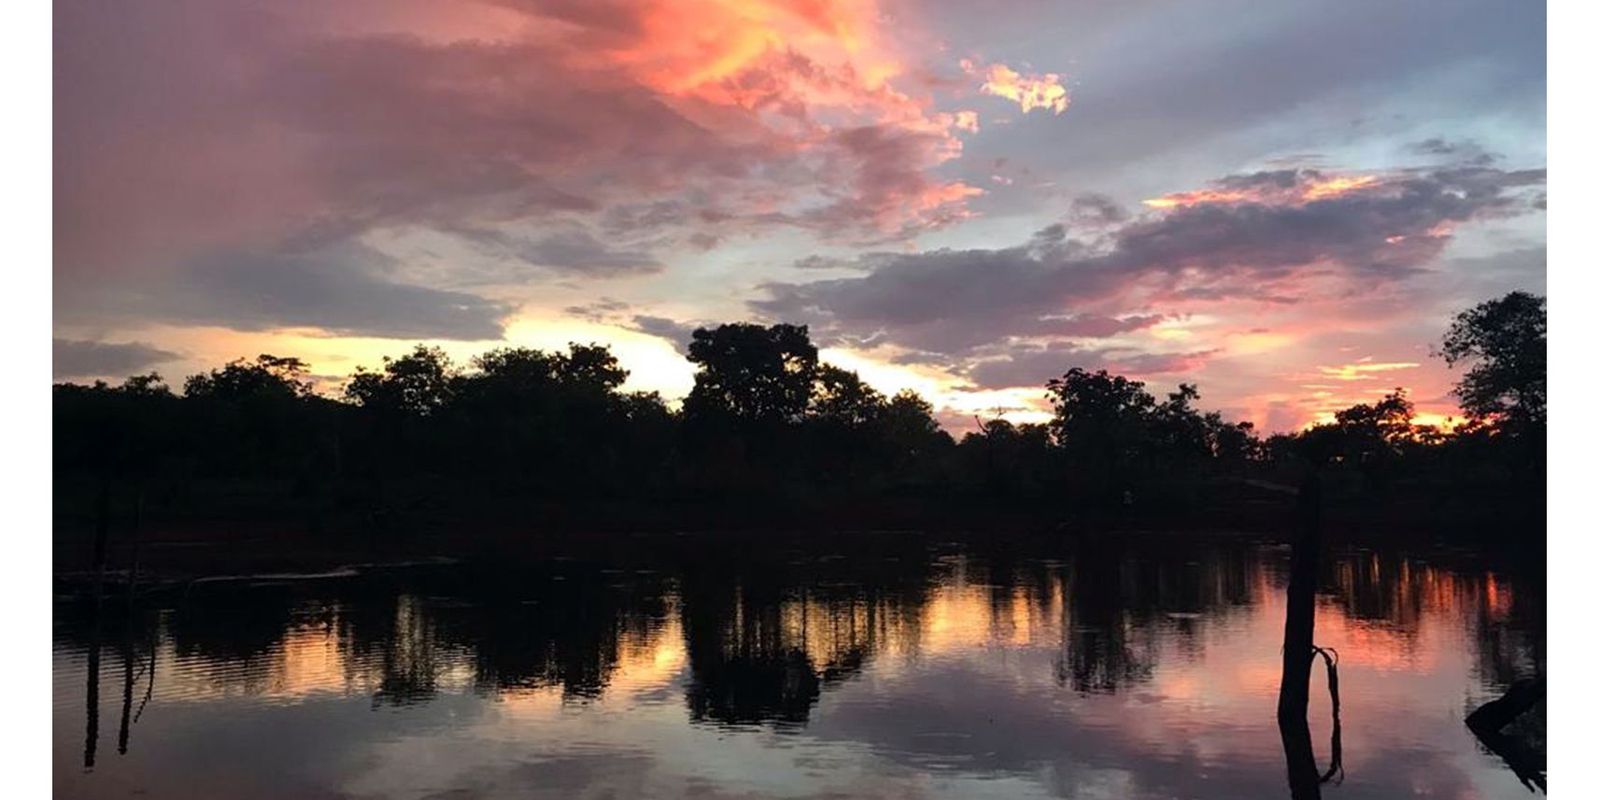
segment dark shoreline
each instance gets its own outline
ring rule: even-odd
[[[975,503],[911,499],[779,505],[775,502],[581,505],[546,502],[508,507],[431,508],[380,515],[352,512],[314,516],[280,506],[276,514],[249,513],[246,509],[206,516],[151,513],[142,516],[136,531],[129,515],[115,515],[110,526],[106,580],[109,585],[124,584],[136,549],[141,586],[235,575],[298,575],[330,572],[354,565],[375,566],[462,560],[534,559],[574,553],[603,554],[618,547],[659,547],[689,540],[759,553],[851,540],[853,545],[914,536],[1021,549],[1070,541],[1120,540],[1131,545],[1172,537],[1198,540],[1224,538],[1288,543],[1292,529],[1294,496],[1270,493],[1263,497],[1186,509],[1128,509],[1076,515],[1052,511],[1043,503]],[[1522,563],[1544,560],[1543,512],[1482,503],[1442,511],[1421,503],[1360,504],[1330,503],[1325,514],[1328,543],[1337,546],[1460,546]],[[92,586],[94,524],[81,516],[58,514],[53,537],[53,569],[58,591],[80,592]],[[1537,532],[1537,537],[1505,536],[1512,524]]]

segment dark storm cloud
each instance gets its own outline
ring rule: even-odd
[[[1291,170],[1223,177],[1212,188],[1235,193],[1231,202],[1199,202],[1131,220],[1094,247],[1073,241],[1060,227],[1046,228],[1024,245],[1007,248],[868,254],[859,261],[868,274],[806,283],[770,283],[752,307],[769,317],[814,324],[819,333],[859,343],[891,342],[910,349],[955,355],[1012,337],[1050,335],[1051,320],[1088,313],[1122,317],[1112,309],[1137,310],[1186,299],[1248,299],[1292,303],[1300,278],[1334,276],[1355,288],[1402,280],[1428,268],[1448,242],[1452,225],[1525,212],[1520,190],[1544,183],[1544,170],[1507,171],[1478,167],[1399,171],[1344,193],[1325,195],[1329,175]],[[1062,330],[1057,336],[1085,335]]]
[[[126,298],[127,310],[178,323],[225,326],[245,331],[304,326],[342,335],[402,338],[430,338],[468,340],[499,339],[504,334],[501,320],[513,310],[510,306],[472,294],[393,282],[384,272],[392,265],[379,253],[357,246],[345,246],[306,253],[231,254],[196,260],[167,286]]]
[[[53,338],[53,374],[59,378],[131,375],[155,365],[180,359],[182,355],[140,342],[119,343]]]

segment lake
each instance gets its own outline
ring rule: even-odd
[[[58,598],[53,632],[54,782],[58,798],[382,798],[883,797],[1265,798],[1290,796],[1276,714],[1289,552],[1285,546],[1241,539],[1146,536],[1082,541],[1032,538],[1008,543],[905,535],[615,538],[538,556],[204,581],[129,599],[114,591],[100,605]],[[1315,641],[1338,652],[1340,760],[1321,792],[1335,798],[1500,798],[1526,795],[1524,785],[1462,724],[1465,715],[1516,679],[1544,672],[1544,583],[1467,552],[1411,552],[1337,545],[1324,555]],[[1332,712],[1321,660],[1313,671],[1309,720],[1319,768],[1331,766]]]

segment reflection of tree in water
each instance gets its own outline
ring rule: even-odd
[[[170,648],[170,657],[203,665],[174,671],[163,680],[198,681],[251,695],[312,689],[370,693],[376,703],[419,703],[464,687],[490,694],[512,689],[557,687],[567,699],[601,696],[622,664],[652,653],[680,622],[689,670],[684,699],[694,720],[733,724],[803,725],[827,687],[850,679],[883,653],[912,654],[930,647],[1061,642],[1055,665],[1060,684],[1079,692],[1119,692],[1149,680],[1161,659],[1200,658],[1212,626],[1260,601],[1276,576],[1249,544],[1107,541],[969,546],[943,550],[922,540],[885,552],[808,545],[792,550],[759,542],[617,557],[653,571],[619,570],[614,558],[457,568],[281,585],[212,584],[160,601],[169,610],[133,625],[133,654]],[[1478,566],[1362,552],[1326,559],[1320,601],[1406,640],[1427,620],[1458,620],[1475,643],[1476,673],[1488,687],[1543,673],[1543,587],[1519,572],[1485,574]],[[127,672],[116,656],[129,650],[118,612],[101,620],[107,675]],[[57,637],[87,643],[93,638],[86,616],[66,607],[56,621]],[[327,667],[295,673],[298,654]],[[141,663],[133,664],[137,683],[146,678]]]
[[[1545,678],[1545,589],[1541,564],[1519,579],[1503,574],[1489,574],[1481,580],[1474,611],[1477,640],[1475,673],[1498,691],[1522,679]]]
[[[821,681],[803,642],[789,636],[782,622],[783,588],[769,584],[720,581],[710,584],[696,580],[686,582],[683,606],[685,640],[693,676],[686,698],[692,715],[696,720],[707,718],[733,724],[774,721],[799,724],[806,722],[811,704],[819,697]]]
[[[1395,645],[1408,655],[1416,649],[1425,613],[1462,625],[1466,634],[1474,639],[1475,672],[1481,680],[1500,691],[1519,679],[1543,675],[1544,590],[1538,563],[1516,567],[1500,572],[1486,571],[1473,559],[1455,565],[1446,557],[1429,562],[1395,552],[1363,550],[1336,556],[1324,573],[1325,599],[1336,604],[1347,618],[1371,624],[1395,637]]]
[[[899,560],[826,559],[802,564],[729,561],[695,566],[685,572],[682,587],[683,630],[692,674],[685,698],[693,718],[729,724],[803,725],[825,687],[856,675],[873,655],[889,645],[914,649],[926,587],[924,557]]]
[[[167,618],[167,630],[172,642],[175,655],[184,660],[200,659],[212,665],[228,665],[234,669],[212,671],[213,679],[249,693],[265,691],[270,685],[272,667],[285,635],[293,622],[294,598],[286,586],[225,584],[191,591]]]
[[[1062,609],[1062,651],[1057,660],[1057,679],[1082,693],[1113,692],[1150,679],[1160,655],[1159,646],[1164,639],[1173,642],[1179,652],[1194,657],[1199,655],[1204,627],[1234,611],[1246,608],[1253,600],[1254,557],[1241,548],[1174,546],[1129,552],[1116,540],[1088,540],[1081,542],[1060,576],[1066,599]]]
[[[1150,651],[1136,648],[1139,644],[1150,644],[1147,640],[1138,640],[1129,601],[1132,597],[1124,593],[1124,569],[1121,548],[1104,543],[1086,543],[1078,552],[1064,577],[1067,601],[1063,608],[1064,653],[1057,661],[1057,678],[1079,692],[1114,692],[1122,685],[1148,680],[1154,665]]]
[[[666,612],[658,580],[623,579],[594,565],[568,562],[556,567],[517,570],[514,575],[473,576],[469,604],[437,610],[441,641],[470,653],[475,686],[486,692],[559,686],[568,698],[592,698],[602,694],[617,666],[624,636],[648,636],[650,619],[660,619]]]
[[[155,656],[161,640],[158,614],[138,607],[133,595],[108,601],[103,593],[97,598],[85,598],[57,609],[54,615],[55,636],[76,643],[85,650],[85,732],[83,763],[86,770],[94,768],[99,751],[101,682],[107,674],[118,673],[121,678],[121,706],[117,734],[117,753],[124,756],[129,750],[132,724],[148,702],[155,678]],[[145,693],[136,708],[135,703],[136,684],[145,685]],[[119,669],[102,662],[120,659]]]
[[[377,606],[387,612],[388,628],[376,627],[371,631],[380,638],[363,649],[376,650],[379,679],[373,698],[375,704],[407,705],[431,700],[437,693],[440,673],[447,660],[441,657],[436,624],[422,602],[413,595],[401,595]],[[360,641],[364,638],[358,635],[350,637]]]

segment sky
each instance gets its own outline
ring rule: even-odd
[[[54,368],[56,380],[84,381],[156,370],[171,380],[258,353],[302,357],[330,394],[351,371],[426,342],[461,361],[495,347],[608,343],[631,374],[627,387],[682,398],[694,381],[683,348],[696,326],[735,321],[806,323],[825,360],[853,370],[882,391],[918,390],[953,431],[981,416],[1036,422],[1049,413],[1042,384],[1072,367],[1112,370],[1164,391],[1197,383],[1202,406],[1269,431],[1292,430],[1404,386],[1427,423],[1455,416],[1451,371],[1431,353],[1455,312],[1514,289],[1545,292],[1545,10],[1542,3],[1478,0],[1439,3],[1386,0],[1162,0],[1014,2],[771,0],[282,0],[63,0],[54,8]]]

